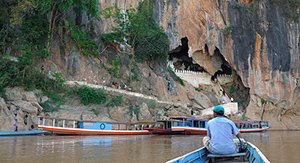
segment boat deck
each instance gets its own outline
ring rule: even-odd
[[[237,154],[225,155],[210,154],[209,153],[207,157],[209,158],[211,163],[220,162],[220,163],[224,162],[228,163],[229,162],[233,162],[237,163],[238,162],[240,163],[249,162],[247,158],[246,157],[246,153],[235,153]]]
[[[242,161],[239,159],[234,159],[230,158],[226,159],[227,158],[223,158],[221,159],[217,159],[216,158],[215,163],[249,163],[248,159],[247,161]],[[210,162],[213,163],[215,162]]]

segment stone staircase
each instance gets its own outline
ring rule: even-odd
[[[117,89],[101,85],[90,84],[86,82],[78,81],[66,81],[66,85],[71,87],[78,86],[85,86],[96,89],[102,89],[108,92],[116,93],[129,96],[137,97],[150,100],[153,100],[159,104],[166,105],[170,105],[183,108],[188,108],[187,104],[185,103],[178,103],[166,101],[162,101],[156,98],[156,97],[144,95],[144,94],[133,92],[126,90]],[[226,115],[238,113],[238,104],[236,103],[230,102],[230,100],[227,95],[226,97],[226,103],[222,105],[225,107],[226,107]],[[206,116],[212,114],[212,109],[213,107],[203,110],[201,116]],[[219,89],[218,89],[220,85],[214,85],[214,89],[217,93]]]
[[[102,89],[108,92],[111,92],[125,95],[130,96],[137,97],[150,100],[154,100],[156,102],[160,104],[168,105],[172,105],[180,107],[187,107],[187,104],[181,103],[177,103],[166,101],[162,101],[156,98],[156,97],[144,95],[144,94],[133,92],[127,90],[117,89],[101,85],[90,84],[86,82],[80,81],[66,81],[66,85],[71,87],[78,86],[85,86],[96,89]]]

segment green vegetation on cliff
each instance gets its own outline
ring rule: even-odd
[[[101,15],[105,18],[112,18],[117,25],[113,28],[113,32],[103,35],[103,40],[109,43],[112,43],[116,41],[122,44],[130,44],[134,49],[135,56],[138,61],[155,61],[161,59],[166,59],[168,53],[169,47],[169,42],[168,37],[164,31],[160,28],[153,18],[153,7],[148,0],[143,0],[137,9],[130,9],[125,12],[121,11],[119,8],[113,7],[109,7],[102,11]]]
[[[39,89],[46,91],[54,90],[59,91],[63,87],[61,77],[57,76],[51,79],[43,72],[43,67],[38,67],[39,63],[49,56],[50,56],[50,48],[55,36],[60,42],[72,42],[83,55],[97,55],[98,51],[97,44],[89,36],[85,31],[85,27],[82,23],[82,15],[85,14],[90,18],[98,16],[98,0],[42,0],[44,1],[36,0],[5,0],[0,2],[1,6],[5,6],[0,9],[0,64],[0,90],[8,86],[23,86],[28,89]]]
[[[106,95],[103,90],[96,90],[92,88],[86,87],[80,87],[77,92],[80,98],[81,103],[85,105],[92,104],[103,104],[105,103],[107,99],[106,100]]]
[[[79,98],[82,104],[86,105],[93,104],[99,104],[106,107],[116,107],[122,105],[124,97],[108,95],[103,90],[95,90],[86,88],[70,89],[66,90],[64,84],[64,80],[61,74],[55,72],[50,74],[46,73],[43,63],[48,63],[46,59],[52,55],[52,49],[60,50],[70,46],[75,48],[80,54],[90,57],[98,57],[99,51],[99,46],[94,39],[92,20],[97,20],[99,13],[99,4],[98,0],[4,0],[0,2],[2,7],[0,10],[0,93],[4,87],[11,87],[20,86],[30,90],[38,89],[43,91],[43,95],[48,96],[50,99],[45,102],[41,103],[47,112],[55,111],[71,96],[71,98]],[[113,7],[112,13],[109,9],[103,10],[116,21],[116,26],[111,34],[102,35],[104,40],[111,43],[117,42],[121,44],[129,44],[133,50],[127,57],[133,62],[129,62],[130,76],[124,76],[127,85],[132,81],[138,81],[140,77],[136,60],[141,61],[154,61],[166,59],[169,48],[169,41],[166,34],[153,19],[153,7],[149,1],[146,0],[141,3],[137,9],[130,9],[125,13],[121,13],[119,9]],[[112,78],[120,78],[121,61],[117,55],[107,60],[106,64],[109,65],[107,69]],[[72,95],[68,94],[72,91]],[[137,109],[133,109],[135,113]]]

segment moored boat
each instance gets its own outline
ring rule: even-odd
[[[33,135],[39,135],[47,133],[46,131],[40,130],[28,130],[26,131],[0,131],[0,136],[18,136]]]
[[[207,134],[207,126],[208,120],[206,119],[199,119],[190,117],[182,116],[170,116],[168,120],[161,120],[156,122],[160,124],[161,125],[156,125],[151,128],[146,129],[151,131],[155,134],[175,134],[196,135],[203,135]],[[265,131],[269,129],[269,125],[268,121],[234,121],[234,122],[241,133],[261,132]]]
[[[156,125],[153,126],[145,129],[150,131],[154,134],[178,134],[191,135],[195,135],[206,134],[206,130],[207,120],[198,119],[190,118],[192,117],[178,116],[170,116],[169,119],[165,120],[160,120],[156,121]]]
[[[174,123],[174,121],[172,120],[158,120],[155,125],[151,126],[151,125],[146,128],[143,129],[150,131],[153,134],[157,134],[164,135],[175,134],[172,131],[172,123]]]
[[[155,122],[124,122],[126,123],[118,122],[114,122],[92,121],[87,121],[72,119],[68,119],[49,117],[39,117],[38,126],[39,129],[57,134],[68,135],[145,135],[150,134],[152,133],[148,130],[143,129],[150,125],[155,125]]]
[[[197,119],[189,117],[181,116],[171,116],[169,117],[171,120],[175,120],[179,121],[177,123],[173,123],[172,130],[172,132],[177,133],[182,133],[186,135],[202,135],[207,133],[206,127],[207,129],[207,124],[208,120],[202,119]]]
[[[234,121],[234,122],[238,128],[239,128],[241,133],[246,133],[257,132],[261,132],[265,131],[269,129],[269,125],[268,121]]]
[[[233,162],[233,160],[236,155],[237,156],[246,156],[246,159],[242,158],[244,159],[238,162],[249,162],[254,163],[252,162],[259,163],[270,163],[270,162],[264,155],[256,146],[249,142],[247,142],[247,150],[244,155],[244,153],[240,153],[234,154],[230,156],[228,157],[228,155],[217,155],[219,156],[217,157],[222,159],[223,156],[226,156],[226,161],[222,161],[225,162]],[[206,163],[210,161],[211,161],[209,157],[209,153],[204,146],[201,148],[196,150],[168,161],[165,163]],[[234,156],[234,157],[230,157],[233,156]],[[232,160],[229,159],[231,158]]]

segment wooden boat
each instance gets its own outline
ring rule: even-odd
[[[188,117],[182,116],[170,116],[169,119],[165,120],[160,120],[156,121],[156,125],[153,126],[148,128],[144,128],[150,131],[154,134],[182,134],[189,135],[206,134],[206,130],[205,126],[207,126],[207,120],[196,119]]]
[[[177,120],[177,121],[172,127],[172,132],[177,133],[182,133],[186,135],[203,135],[207,133],[207,124],[208,120],[198,119],[193,118],[189,117],[181,116],[170,116],[169,118],[173,120]]]
[[[189,117],[181,116],[170,116],[168,120],[161,120],[156,122],[160,124],[152,127],[153,128],[145,128],[155,134],[176,134],[195,135],[203,135],[207,134],[207,126],[208,120],[206,119],[198,119]],[[234,121],[234,122],[239,129],[241,133],[260,132],[267,131],[265,130],[269,129],[268,121]]]
[[[236,161],[235,158],[236,156],[240,157],[241,156],[244,158],[245,155],[246,159],[241,159],[243,160],[239,161],[240,163],[249,162],[254,163],[252,162],[259,163],[271,163],[256,146],[249,142],[247,142],[248,146],[247,148],[247,152],[243,153],[239,153],[231,155],[215,155],[209,154],[205,147],[203,147],[194,151],[166,162],[167,163],[206,163],[210,161],[212,162],[216,161],[217,162],[232,162]],[[216,156],[217,157],[222,160],[215,160]],[[226,158],[226,161],[221,159]]]
[[[48,132],[41,130],[29,130],[27,131],[0,131],[0,136],[17,136],[32,135],[40,135]]]
[[[150,131],[154,134],[160,134],[165,135],[170,134],[174,135],[175,134],[185,134],[185,130],[183,129],[182,129],[186,124],[187,122],[182,120],[182,119],[171,118],[167,120],[158,120],[154,126],[146,128],[145,129]],[[179,128],[176,128],[177,127]]]
[[[234,121],[234,122],[238,128],[239,128],[241,133],[246,133],[257,132],[261,132],[265,131],[269,129],[269,125],[268,121]]]
[[[155,125],[155,122],[130,122],[126,123],[116,122],[91,121],[87,121],[72,119],[66,119],[50,117],[39,117],[38,122],[38,128],[45,131],[51,132],[56,134],[69,135],[145,135],[150,134],[152,133],[148,130],[143,129],[150,125]]]
[[[158,120],[154,126],[149,126],[146,128],[143,129],[150,131],[153,134],[157,134],[164,135],[175,134],[172,131],[172,125],[173,121],[171,120]]]

